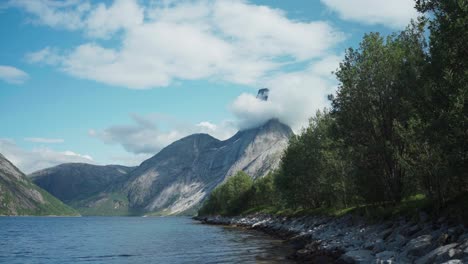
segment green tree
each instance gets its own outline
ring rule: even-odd
[[[310,119],[309,126],[303,130],[301,134],[292,138],[287,149],[285,151],[281,161],[281,167],[275,178],[276,187],[280,192],[287,205],[293,209],[302,208],[306,209],[327,206],[339,207],[348,203],[351,184],[347,175],[349,171],[349,163],[342,155],[341,147],[338,141],[333,138],[332,129],[334,125],[334,121],[326,109],[325,111],[318,111],[314,117]]]
[[[413,155],[412,164],[419,164],[421,178],[427,193],[441,206],[448,200],[468,190],[468,163],[467,159],[468,137],[467,119],[468,73],[467,66],[468,50],[466,46],[468,42],[468,0],[449,0],[445,1],[425,0],[418,0],[416,6],[419,11],[428,15],[427,25],[430,32],[429,43],[429,53],[424,74],[424,95],[419,106],[420,119],[417,126],[421,151],[419,155]]]
[[[279,200],[278,193],[275,187],[274,182],[274,174],[271,172],[266,175],[266,176],[258,178],[254,181],[253,185],[248,195],[249,201],[249,208],[258,208],[278,206],[279,204]]]
[[[337,130],[344,144],[352,155],[352,162],[356,169],[357,184],[359,191],[367,201],[372,202],[390,200],[397,202],[401,200],[404,194],[403,183],[408,176],[408,172],[400,161],[407,151],[407,147],[398,130],[398,126],[407,127],[414,113],[414,108],[411,103],[418,91],[418,86],[425,61],[425,55],[424,51],[425,43],[422,28],[413,25],[398,35],[394,34],[386,38],[382,37],[379,33],[372,33],[365,35],[358,49],[349,49],[336,74],[340,83],[336,97],[332,99],[333,107],[333,115],[336,119]]]
[[[213,215],[217,214],[222,215],[234,215],[240,213],[247,208],[248,202],[248,198],[247,194],[253,185],[253,181],[251,177],[242,171],[238,171],[234,176],[230,177],[222,184],[214,189],[199,211],[199,215]]]

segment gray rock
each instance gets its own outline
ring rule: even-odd
[[[266,218],[252,216],[244,218],[232,218],[234,223],[251,223],[253,225],[273,228],[277,227],[294,240],[303,240],[300,244],[300,248],[305,250],[298,252],[298,255],[314,254],[318,249],[331,252],[344,252],[337,263],[376,263],[380,264],[411,263],[421,264],[428,263],[468,263],[468,244],[456,243],[437,247],[437,241],[429,234],[433,229],[423,228],[427,233],[410,240],[406,239],[400,232],[404,233],[406,229],[412,228],[411,224],[407,224],[402,228],[395,226],[391,236],[387,241],[381,240],[380,235],[387,226],[383,224],[367,224],[357,221],[350,225],[349,217],[338,218],[320,217],[312,216],[300,218],[274,217]],[[438,228],[444,232],[449,228],[445,228],[443,223]],[[377,252],[380,244],[384,250]],[[459,239],[464,237],[465,228]],[[404,245],[397,248],[397,244]],[[255,219],[255,221],[248,220]]]
[[[396,241],[398,245],[402,246],[406,244],[407,240],[405,236],[401,235],[397,235],[395,238],[395,242]]]
[[[409,237],[413,236],[415,234],[422,229],[420,227],[419,225],[414,225],[409,228],[405,230],[404,234]]]
[[[388,239],[391,234],[392,234],[393,230],[392,228],[389,228],[385,230],[380,233],[380,237],[381,235],[382,239],[387,240],[387,237]]]
[[[420,256],[422,256],[427,253],[427,251],[431,249],[432,245],[431,243],[432,239],[432,235],[424,235],[413,239],[408,242],[406,246],[406,250],[405,251],[407,255],[419,257]]]
[[[386,247],[385,242],[382,240],[380,239],[376,241],[372,250],[374,253],[378,253],[384,251],[385,251]]]
[[[373,262],[374,258],[372,255],[372,251],[368,250],[355,250],[353,251],[349,251],[344,254],[341,258],[345,263],[354,264],[364,263],[368,263]]]
[[[468,243],[468,233],[465,233],[459,237],[458,242],[461,243],[466,243],[464,242]],[[466,232],[466,230],[463,231]],[[468,247],[468,244],[467,245]]]
[[[458,259],[452,259],[454,260],[450,260],[443,263],[441,264],[463,264],[464,262]]]
[[[377,261],[382,262],[387,262],[392,261],[394,260],[396,255],[397,255],[397,252],[393,251],[384,251],[376,254]]]
[[[439,247],[426,254],[426,255],[416,260],[415,264],[421,264],[432,263],[437,260],[439,263],[447,260],[451,258],[449,255],[450,250],[454,248],[458,245],[457,243],[453,243],[443,246]]]

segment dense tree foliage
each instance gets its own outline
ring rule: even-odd
[[[276,206],[280,202],[277,191],[274,184],[274,173],[270,173],[263,177],[259,178],[254,181],[252,186],[250,190],[246,193],[248,202],[248,208],[265,208],[272,207]]]
[[[334,121],[331,116],[327,111],[318,111],[314,117],[310,119],[309,125],[300,135],[292,137],[288,147],[283,155],[281,163],[282,165],[280,170],[276,175],[276,185],[288,207],[295,208],[303,208],[307,209],[340,204],[341,205],[347,205],[350,194],[349,165],[347,161],[343,156],[343,152],[341,148],[341,141],[334,138],[332,130],[334,126]]]
[[[253,182],[252,178],[244,172],[240,171],[235,175],[227,179],[226,182],[214,189],[207,200],[204,205],[200,210],[199,214],[214,214],[233,215],[238,214],[247,208],[248,200],[247,192],[251,189]]]
[[[336,119],[339,136],[344,140],[344,145],[353,150],[352,161],[358,171],[356,175],[360,177],[358,186],[362,187],[362,193],[368,201],[383,201],[392,200],[399,203],[405,192],[403,184],[410,175],[404,165],[401,158],[405,156],[408,148],[398,128],[407,128],[414,111],[413,100],[420,84],[419,83],[425,61],[423,32],[419,28],[411,27],[398,35],[394,35],[384,38],[377,33],[373,33],[366,35],[357,50],[349,49],[336,74],[340,84],[336,97],[333,101],[333,110],[332,114]]]
[[[411,157],[414,164],[422,179],[423,186],[428,194],[441,205],[468,189],[468,163],[467,159],[468,137],[467,119],[468,73],[467,65],[468,61],[468,0],[450,0],[446,1],[428,0],[418,0],[416,6],[419,11],[434,17],[428,21],[428,27],[430,31],[429,44],[429,52],[423,78],[421,97],[422,102],[419,106],[417,133],[415,137],[419,143],[420,155],[415,155]]]
[[[330,97],[332,106],[329,110],[318,111],[309,124],[299,135],[293,136],[282,157],[280,168],[274,173],[253,182],[242,176],[242,187],[233,187],[235,176],[213,192],[200,213],[205,214],[234,214],[253,208],[270,207],[295,209],[342,208],[360,204],[389,203],[398,203],[406,197],[423,192],[438,209],[451,200],[468,193],[468,171],[467,150],[468,144],[467,111],[468,77],[467,61],[468,57],[468,0],[418,0],[415,7],[427,17],[421,17],[404,31],[385,37],[377,33],[365,34],[358,48],[348,49],[335,74],[339,82],[337,93]]]

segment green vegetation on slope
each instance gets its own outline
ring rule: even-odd
[[[22,174],[21,180],[11,181],[7,181],[3,179],[0,179],[0,215],[31,215],[44,216],[48,215],[61,216],[78,216],[79,213],[56,198],[51,195],[47,192],[34,184]],[[32,197],[41,197],[36,199]]]
[[[468,43],[468,1],[443,1],[419,0],[416,5],[419,11],[430,14],[431,19],[422,18],[408,26],[407,30],[384,37],[377,33],[366,34],[357,49],[348,49],[336,73],[339,85],[336,95],[330,97],[332,108],[317,112],[301,135],[293,136],[282,158],[280,169],[262,181],[249,182],[246,177],[231,178],[213,192],[199,212],[200,215],[213,214],[227,215],[258,211],[289,214],[312,213],[341,214],[348,211],[369,216],[389,217],[396,215],[412,214],[421,209],[430,209],[433,213],[454,212],[459,215],[465,215],[468,204],[457,201],[466,201],[468,190],[468,140],[467,117],[468,76],[466,43]],[[242,188],[235,189],[234,179],[244,181]],[[429,29],[430,37],[426,37],[425,27]]]
[[[80,212],[80,214],[88,216],[128,216],[141,215],[142,212],[129,208],[129,202],[127,197],[125,194],[116,192],[112,192],[108,193],[101,193],[97,195],[91,197],[84,200],[74,200],[69,202],[70,207],[71,206]]]

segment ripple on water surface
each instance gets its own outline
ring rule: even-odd
[[[189,218],[179,217],[159,217],[153,218],[121,217],[0,217],[0,263],[287,263],[285,256],[292,252],[283,243],[257,231],[245,230],[215,226],[201,225]]]

